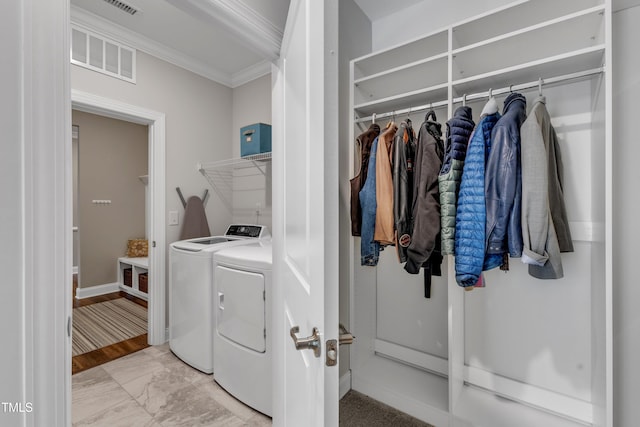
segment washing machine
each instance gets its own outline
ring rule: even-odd
[[[268,227],[257,225],[230,225],[224,235],[190,239],[175,242],[170,245],[169,284],[169,341],[171,351],[182,360],[193,367],[205,373],[213,373],[213,330],[214,326],[213,301],[213,256],[217,251],[227,248],[249,244],[264,239],[271,239]]]
[[[272,271],[272,249],[270,241],[261,241],[252,244],[221,250],[214,255],[214,310],[216,314],[213,343],[214,359],[214,380],[229,393],[247,405],[269,416],[272,416],[272,374],[271,321],[272,289],[271,285]]]

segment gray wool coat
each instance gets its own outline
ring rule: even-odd
[[[523,262],[529,264],[529,275],[542,279],[556,279],[564,277],[560,252],[574,252],[564,200],[563,175],[563,165],[558,140],[547,110],[545,97],[541,96],[537,98],[526,120],[521,127],[522,206]]]

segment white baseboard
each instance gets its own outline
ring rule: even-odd
[[[79,267],[77,266],[73,266],[73,270],[72,271],[75,276],[76,273],[77,275],[79,271]]]
[[[76,293],[76,299],[82,299],[102,295],[120,291],[119,290],[119,283],[109,283],[111,284],[106,284],[88,287],[86,288],[77,288]]]
[[[339,399],[342,399],[351,388],[351,370],[348,370],[341,378],[340,376],[339,385]]]

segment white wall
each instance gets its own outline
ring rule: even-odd
[[[139,51],[137,55],[137,84],[133,84],[73,65],[71,76],[72,88],[166,114],[166,211],[179,211],[180,226],[166,226],[166,245],[179,239],[184,210],[174,188],[180,187],[186,199],[193,195],[202,196],[205,189],[210,189],[210,197],[206,209],[210,229],[213,234],[222,234],[230,221],[231,217],[196,166],[198,162],[228,159],[232,152],[230,147],[232,114],[232,89]]]
[[[340,254],[339,269],[339,319],[347,328],[351,327],[349,320],[350,300],[349,288],[350,278],[350,269],[349,246],[351,239],[350,204],[349,165],[350,151],[354,150],[355,142],[350,140],[349,130],[352,125],[349,112],[349,72],[350,60],[371,52],[371,23],[367,17],[353,0],[341,0],[339,4],[339,38],[340,42],[339,51],[339,136],[340,140],[339,147],[340,194],[339,203],[340,218],[339,223],[339,234],[340,238],[339,247]],[[349,370],[349,346],[341,346],[340,374],[341,378]]]
[[[3,340],[3,349],[0,353],[0,402],[13,402],[21,398],[24,388],[22,381],[24,362],[23,342],[24,308],[22,299],[24,260],[22,255],[24,244],[21,233],[24,222],[22,208],[22,190],[20,186],[22,179],[21,151],[23,140],[21,121],[21,109],[16,107],[22,104],[21,86],[17,84],[21,79],[20,61],[11,62],[7,61],[0,69],[0,80],[3,94],[0,106],[0,126],[3,131],[2,154],[0,158],[0,195],[4,201],[0,206],[0,215],[3,219],[0,225],[0,241],[13,243],[0,247],[0,265],[3,275],[0,290],[0,334]],[[3,57],[19,58],[21,53],[20,38],[22,27],[19,2],[8,3],[0,19],[0,51]],[[0,406],[0,425],[18,425],[20,421],[20,414],[5,414]]]
[[[373,33],[372,43],[373,51],[384,49],[430,33],[462,20],[513,2],[515,0],[450,0],[446,2],[431,0],[425,0],[421,2],[377,20],[372,23]]]
[[[65,73],[69,68],[68,35],[68,2],[61,0],[21,0],[3,4],[3,12],[0,16],[0,54],[4,60],[0,72],[0,127],[2,134],[0,161],[0,238],[3,244],[0,253],[0,334],[2,341],[0,358],[0,426],[69,425],[70,397],[70,340],[66,334],[66,317],[63,308],[71,306],[71,233],[67,236],[61,232],[71,228],[71,216],[66,217],[66,206],[71,206],[71,153],[70,88]],[[12,412],[5,404],[20,405]]]
[[[638,362],[640,351],[640,289],[636,264],[638,240],[640,233],[640,224],[637,219],[640,200],[637,186],[640,181],[640,169],[637,162],[640,157],[640,145],[638,141],[636,120],[640,111],[637,104],[640,97],[640,58],[637,54],[637,42],[640,38],[640,5],[615,13],[613,17],[613,68],[613,101],[614,105],[613,118],[613,189],[613,243],[614,323],[614,426],[623,427],[638,425],[640,417],[640,407],[637,403],[637,398],[640,394],[640,366]]]

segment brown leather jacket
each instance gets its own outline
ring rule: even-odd
[[[374,140],[380,133],[380,129],[379,125],[374,123],[364,132],[356,138],[356,157],[359,162],[358,174],[350,180],[351,196],[351,232],[353,236],[361,236],[361,227],[362,215],[359,197],[359,193],[366,181],[367,176],[369,159],[372,145]]]

